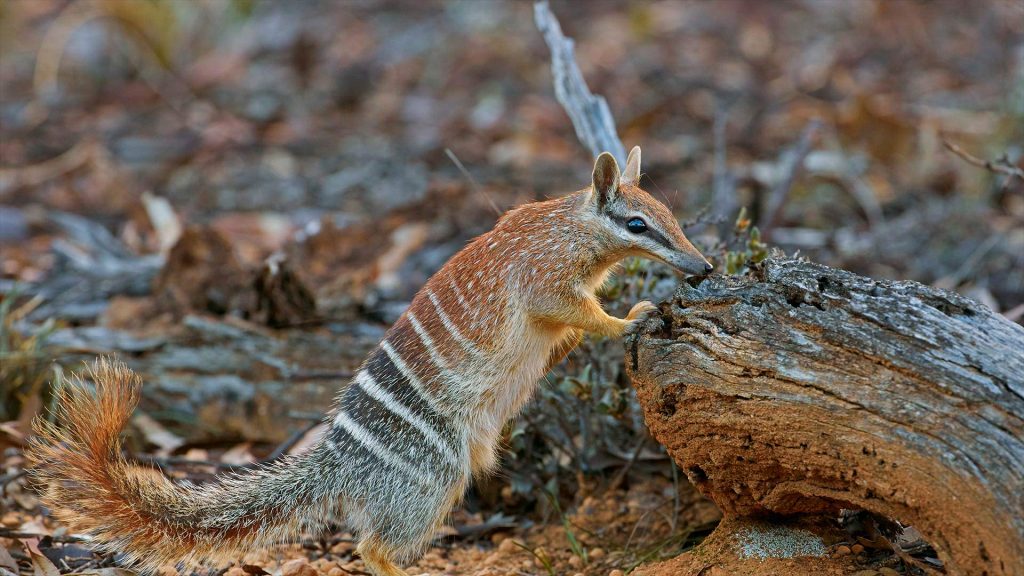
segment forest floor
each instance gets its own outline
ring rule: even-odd
[[[471,238],[489,229],[505,208],[578,190],[588,184],[592,163],[553,94],[549,56],[528,2],[249,2],[5,0],[0,15],[0,576],[115,570],[117,555],[95,555],[40,505],[24,475],[23,451],[33,418],[49,414],[52,386],[98,355],[117,356],[146,381],[142,403],[125,436],[126,453],[181,479],[206,482],[214,473],[307,446],[336,393],[430,275]],[[1024,179],[1013,175],[1024,167],[1024,10],[1014,0],[975,2],[587,2],[552,1],[591,89],[607,98],[625,145],[643,146],[644,187],[675,209],[689,237],[725,272],[736,272],[772,247],[869,276],[914,280],[964,293],[1018,323],[1024,318]],[[537,398],[506,431],[501,473],[475,487],[412,574],[611,574],[678,554],[700,542],[719,517],[649,436],[623,369],[621,343],[590,338],[543,382]],[[213,573],[298,576],[362,574],[348,534],[339,528]],[[609,312],[621,316],[639,299],[664,300],[680,280],[659,265],[630,261],[604,294]],[[915,572],[901,565],[884,565],[853,536],[830,547],[865,575]]]
[[[481,515],[459,511],[423,557],[405,569],[411,574],[490,576],[517,574],[595,575],[622,574],[646,561],[669,558],[694,545],[713,528],[720,516],[715,506],[689,488],[681,490],[662,478],[583,499],[581,506],[555,523],[509,522],[510,518],[485,521]],[[33,513],[32,496],[15,489],[14,493],[23,506],[0,517],[0,548],[8,549],[15,559],[46,567],[45,562],[33,558],[38,551],[62,572],[95,573],[111,576],[116,555],[98,555],[88,550],[83,542],[68,538],[60,526]],[[319,539],[271,549],[218,569],[215,573],[242,576],[267,573],[297,576],[365,574],[363,563],[355,553],[355,544],[350,533],[339,531]],[[166,566],[160,573],[177,574],[175,566]],[[5,538],[4,534],[22,534],[19,539]]]

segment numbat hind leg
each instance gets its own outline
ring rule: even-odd
[[[375,536],[370,536],[360,541],[356,549],[370,573],[376,576],[409,576],[407,572],[398,567],[392,560],[394,555],[390,549],[386,546]]]

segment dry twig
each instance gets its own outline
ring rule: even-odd
[[[994,161],[981,159],[967,152],[957,145],[944,138],[942,141],[945,148],[954,154],[972,165],[983,168],[991,172],[1008,176],[1012,178],[1016,177],[1024,181],[1024,169],[1010,163],[1009,159],[1006,155]]]
[[[573,40],[564,36],[559,23],[546,0],[534,3],[535,22],[551,51],[552,68],[556,97],[571,118],[578,138],[591,152],[594,157],[605,151],[610,152],[621,166],[625,166],[625,149],[617,133],[613,117],[605,99],[601,96],[591,93],[575,60]]]
[[[640,438],[629,459],[626,463],[616,474],[609,483],[607,490],[609,491],[617,489],[622,483],[628,473],[637,461],[648,440],[648,436],[644,433]]]
[[[802,166],[805,158],[809,152],[815,136],[823,123],[818,119],[812,119],[804,128],[796,145],[784,154],[782,160],[784,175],[772,191],[764,214],[762,232],[766,237],[777,224],[790,192],[794,181]]]
[[[57,156],[35,164],[19,167],[6,167],[0,168],[0,193],[20,187],[34,187],[73,171],[94,161],[100,151],[100,145],[96,140],[87,138],[77,143],[69,149]]]
[[[728,108],[720,105],[716,108],[713,124],[713,140],[714,144],[712,202],[714,216],[720,219],[719,233],[721,237],[726,237],[738,209],[735,175],[729,171],[727,161],[726,134],[729,112]]]

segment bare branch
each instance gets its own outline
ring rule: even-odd
[[[624,147],[617,133],[614,120],[606,101],[602,96],[592,94],[575,60],[573,40],[564,36],[559,23],[546,0],[541,0],[534,4],[535,22],[551,51],[552,68],[556,97],[571,118],[579,141],[588,148],[594,157],[605,151],[610,152],[621,166],[625,166],[626,156]]]
[[[728,121],[729,109],[720,103],[716,108],[714,118],[713,129],[714,154],[713,158],[712,215],[720,219],[719,233],[724,239],[732,225],[739,207],[736,191],[736,179],[734,174],[729,170],[727,162],[727,153],[726,130]]]
[[[972,165],[983,168],[991,172],[1018,178],[1024,181],[1024,170],[1017,166],[1012,165],[1006,157],[1002,158],[996,161],[984,160],[972,155],[964,150],[959,146],[943,138],[943,145],[951,152]]]
[[[809,152],[815,136],[823,123],[818,119],[812,119],[804,128],[796,145],[785,153],[781,160],[783,167],[783,176],[772,191],[764,213],[762,231],[766,238],[770,232],[777,224],[793,183],[803,164],[805,158]]]

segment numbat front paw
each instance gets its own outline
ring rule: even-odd
[[[659,310],[657,306],[647,300],[636,303],[632,308],[625,319],[632,325],[636,325],[641,323]]]
[[[658,311],[658,307],[649,301],[644,300],[637,303],[632,307],[626,318],[626,320],[631,322],[644,319],[651,313]]]

